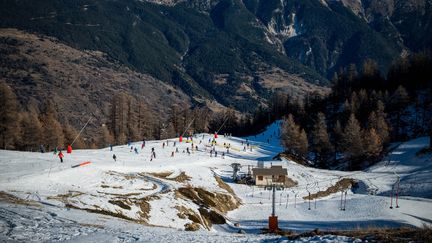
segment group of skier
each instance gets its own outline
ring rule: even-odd
[[[209,154],[210,152],[210,157],[218,157],[218,152],[216,149],[217,143],[216,139],[217,137],[216,133],[213,139],[211,136],[208,141],[208,145],[204,146],[205,150],[203,151],[207,152],[207,147],[210,147]],[[186,142],[188,143],[191,142],[190,149],[189,146],[182,152],[190,155],[194,150],[199,152],[198,145],[195,145],[193,141],[193,136],[190,136]],[[132,151],[136,154],[139,154],[138,147],[132,145],[132,142],[129,138],[127,144],[131,153]],[[231,143],[224,143],[223,146],[226,150],[226,152],[221,152],[221,156],[224,160],[225,155],[230,153]],[[59,158],[61,163],[63,163],[64,153],[56,148],[55,147],[54,152]],[[172,141],[173,146],[176,149],[171,153],[171,157],[175,157],[175,153],[179,153],[179,148],[175,145],[177,145],[177,141]],[[150,161],[156,158],[156,152],[154,147],[151,148]],[[252,151],[252,147],[246,138],[246,142],[242,142],[242,145],[246,145],[243,150],[246,151],[246,147]],[[170,141],[167,140],[162,143],[162,149],[164,149],[170,145]],[[141,151],[146,147],[146,142],[143,138],[141,146]],[[115,163],[117,160],[117,156],[113,153],[112,157]],[[67,151],[67,153],[71,153],[72,148],[69,144]],[[41,152],[45,152],[45,149],[42,144],[40,147]],[[109,144],[110,151],[113,152],[113,145]],[[228,136],[230,138],[231,134],[224,134],[224,137]],[[200,140],[198,144],[202,144],[202,140]],[[202,135],[202,139],[204,139],[204,135]]]
[[[62,151],[63,150],[61,150],[56,147],[55,147],[53,151],[54,156],[55,155],[60,159],[60,163],[63,163],[64,162],[63,157],[64,159],[64,155]],[[68,154],[71,154],[72,153],[72,149],[71,145],[68,145],[66,150]],[[44,153],[45,151],[45,149],[43,145],[40,145],[41,151],[41,153]]]

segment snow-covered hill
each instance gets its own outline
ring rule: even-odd
[[[53,153],[36,153],[0,150],[0,240],[47,241],[57,240],[88,241],[191,241],[239,242],[284,239],[277,236],[258,234],[261,228],[266,228],[271,209],[270,193],[260,188],[231,182],[232,163],[241,163],[243,175],[259,161],[267,166],[280,165],[288,168],[288,175],[298,185],[277,192],[276,214],[279,218],[280,228],[301,231],[315,229],[344,229],[374,226],[396,227],[406,225],[419,226],[432,223],[431,156],[417,156],[416,152],[427,145],[428,139],[420,138],[398,145],[384,161],[364,171],[348,172],[323,170],[306,167],[287,160],[273,161],[272,157],[282,150],[279,140],[279,123],[274,123],[264,133],[244,138],[218,136],[216,148],[218,157],[210,156],[210,145],[213,135],[200,133],[192,139],[197,149],[192,150],[192,142],[179,143],[177,139],[158,141],[146,141],[144,149],[141,142],[130,144],[138,150],[137,154],[126,145],[96,150],[78,150],[66,155],[62,164]],[[344,178],[351,178],[357,182],[355,188],[341,189],[334,186]],[[309,192],[313,195],[333,187],[334,192],[314,200],[306,200]],[[400,177],[400,196],[396,205],[395,197],[391,202],[392,185],[395,193],[398,176]],[[213,213],[226,217],[226,224],[217,224],[207,216]],[[351,240],[345,237],[326,236],[328,240]],[[345,210],[341,210],[341,196],[345,197],[346,192]],[[197,232],[183,231],[189,227],[200,227]],[[155,148],[156,158],[150,161],[151,148]],[[75,168],[70,167],[87,161],[92,163]],[[231,146],[229,154],[223,144]],[[241,229],[247,234],[236,234]],[[117,156],[117,161],[113,161],[113,154]],[[325,240],[319,237],[314,240]],[[307,241],[313,238],[303,238]]]

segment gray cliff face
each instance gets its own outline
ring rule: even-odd
[[[359,65],[367,58],[376,59],[380,65],[382,71],[385,72],[392,59],[406,53],[419,51],[429,47],[427,43],[431,43],[431,17],[432,7],[431,0],[306,0],[302,1],[270,0],[239,0],[235,1],[187,0],[187,5],[192,8],[210,13],[223,3],[232,2],[245,7],[256,19],[255,25],[261,27],[264,35],[263,40],[273,46],[277,51],[297,60],[314,69],[326,77],[330,77],[335,71],[352,63]]]

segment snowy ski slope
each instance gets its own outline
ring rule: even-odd
[[[168,141],[146,141],[146,146],[141,150],[141,142],[132,143],[139,149],[137,155],[127,145],[115,146],[111,152],[109,148],[94,150],[77,150],[65,155],[64,164],[52,153],[37,153],[0,150],[0,190],[23,199],[35,201],[36,205],[30,206],[0,200],[0,240],[42,241],[69,240],[75,242],[145,241],[150,242],[170,241],[217,242],[242,242],[246,241],[285,240],[277,236],[258,234],[261,228],[267,227],[267,219],[271,212],[271,198],[269,192],[260,188],[233,183],[231,179],[232,172],[231,163],[240,163],[245,174],[249,166],[257,166],[258,160],[267,165],[281,165],[288,168],[288,176],[298,182],[297,186],[277,192],[276,214],[278,215],[280,228],[302,231],[314,229],[345,229],[374,226],[396,227],[406,225],[419,226],[432,223],[432,156],[416,156],[416,152],[427,145],[429,138],[419,138],[401,144],[383,161],[364,171],[349,172],[313,169],[286,160],[273,162],[273,157],[282,150],[278,137],[279,123],[273,123],[264,133],[244,138],[218,136],[216,149],[219,157],[210,157],[208,141],[214,136],[209,134],[198,134],[194,139],[194,145],[199,147],[188,156],[186,148],[191,148],[191,143],[179,143],[177,139],[169,139],[167,147],[161,146]],[[199,187],[211,192],[229,193],[221,188],[214,175],[221,177],[234,191],[241,200],[241,207],[226,213],[227,224],[213,226],[209,231],[203,227],[197,232],[184,231],[185,224],[191,223],[191,219],[179,217],[178,207],[182,206],[198,213],[199,205],[189,200],[176,195],[176,189],[184,187]],[[337,192],[310,202],[302,197],[325,190],[343,178],[351,178],[359,181],[359,188],[347,190],[345,211],[340,210],[341,192]],[[301,239],[305,241],[347,241],[353,240],[339,235]],[[390,193],[400,176],[400,195],[397,208],[394,199],[390,210]],[[100,214],[88,213],[89,209],[115,213],[140,223]],[[148,198],[149,211],[144,216],[140,206],[134,202],[142,198]],[[223,143],[231,145],[230,153],[221,158],[221,153],[226,152]],[[70,166],[90,160],[90,165],[74,168]],[[190,180],[173,180],[181,174],[186,174]],[[150,148],[155,148],[156,158],[150,161]],[[247,141],[251,144],[252,150],[242,151]],[[172,158],[174,140],[179,151]],[[128,206],[112,202],[122,199]],[[159,177],[155,173],[166,173],[167,178]],[[246,234],[237,234],[239,229],[245,230]],[[112,157],[113,152],[118,157],[115,163]],[[65,208],[66,203],[74,208]]]

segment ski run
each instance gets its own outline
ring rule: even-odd
[[[217,154],[210,155],[213,134],[198,134],[190,141],[179,142],[179,138],[157,141],[146,141],[145,146],[139,141],[134,143],[95,150],[74,150],[71,154],[64,152],[63,164],[54,153],[21,152],[0,150],[0,242],[56,241],[87,242],[255,242],[265,241],[290,242],[286,237],[270,234],[260,234],[262,229],[268,227],[268,218],[272,211],[271,192],[260,187],[234,183],[232,179],[233,169],[231,164],[237,163],[241,165],[240,175],[248,174],[248,169],[261,164],[265,167],[280,165],[288,170],[288,177],[296,182],[294,186],[276,191],[275,209],[280,228],[300,232],[317,229],[324,230],[340,230],[373,227],[389,227],[410,226],[419,227],[432,224],[432,156],[415,154],[428,145],[428,137],[419,138],[398,144],[384,160],[363,171],[350,172],[318,169],[307,167],[285,159],[273,160],[274,156],[283,151],[278,138],[280,122],[276,122],[259,135],[244,138],[219,136],[214,147]],[[195,192],[216,196],[217,203],[204,210],[216,210],[227,222],[220,224],[209,224],[204,220],[202,200],[186,196]],[[326,235],[299,238],[296,242],[354,242],[359,240],[343,236]],[[307,196],[331,188],[344,179],[353,179],[357,186],[334,191],[316,199],[308,200]],[[185,231],[186,226],[196,226],[195,231]],[[230,146],[229,152],[225,146]]]

